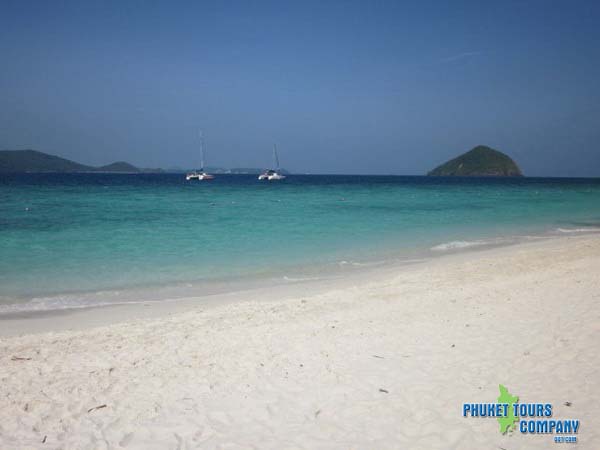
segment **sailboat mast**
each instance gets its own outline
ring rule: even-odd
[[[273,152],[276,169],[278,172],[279,170],[279,161],[278,157],[276,144],[274,144],[273,148]]]
[[[203,137],[203,133],[200,129],[200,145],[201,163],[201,171],[204,171],[204,154]]]

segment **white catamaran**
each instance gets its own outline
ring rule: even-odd
[[[282,174],[280,173],[279,160],[276,146],[274,143],[273,150],[273,156],[275,165],[275,169],[271,169],[267,170],[259,175],[258,180],[267,180],[269,181],[280,180],[287,178]]]
[[[210,180],[214,179],[214,176],[204,171],[204,149],[203,142],[204,144],[203,134],[201,130],[200,135],[200,145],[201,163],[201,167],[200,171],[195,171],[186,175],[186,180]]]

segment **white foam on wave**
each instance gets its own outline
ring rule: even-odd
[[[460,240],[450,241],[431,247],[430,250],[435,251],[445,251],[465,249],[467,248],[483,246],[489,246],[504,245],[514,243],[523,240],[533,239],[533,236],[514,236],[510,237],[501,237],[486,239],[472,240],[474,241]]]
[[[7,303],[3,303],[0,298],[0,315],[15,313],[41,312],[50,311],[76,309],[81,309],[114,305],[144,303],[144,301],[137,299],[127,299],[118,297],[119,291],[108,293],[103,291],[96,293],[93,297],[83,294],[79,296],[73,295],[62,295],[42,297],[36,297],[24,302],[11,300]],[[113,298],[110,297],[112,293]]]
[[[49,299],[43,302],[40,298],[23,303],[16,303],[0,304],[0,315],[13,313],[36,312],[40,312],[56,310],[79,309],[91,307],[105,306],[113,303],[106,302],[88,303],[88,304],[72,301],[66,301],[58,299]]]
[[[338,265],[341,266],[354,266],[359,267],[364,265],[365,264],[353,261],[341,260],[343,261],[339,261]]]
[[[365,262],[349,261],[343,260],[338,262],[339,267],[340,266],[345,266],[362,267],[366,267],[377,266],[382,265],[386,263],[385,261],[377,261]]]
[[[0,304],[0,316],[17,313],[40,313],[52,311],[60,311],[76,309],[77,310],[82,309],[122,305],[147,304],[157,300],[126,300],[104,301],[84,302],[69,300],[61,300],[53,299],[46,301],[40,301],[40,299],[35,299],[22,303],[14,303]],[[166,298],[159,301],[162,302],[176,302],[181,298]]]
[[[321,280],[323,278],[319,277],[293,277],[283,276],[284,281],[293,282],[313,281]]]
[[[577,233],[596,232],[600,232],[600,228],[598,227],[586,227],[584,228],[557,228],[556,231],[562,233]]]
[[[461,249],[489,244],[492,243],[487,241],[478,240],[476,241],[452,241],[444,243],[431,247],[431,251],[446,251],[450,250]]]

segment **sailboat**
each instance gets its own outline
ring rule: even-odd
[[[201,167],[200,171],[195,171],[191,173],[186,174],[186,180],[200,180],[198,181],[206,180],[210,180],[214,179],[214,176],[204,171],[204,148],[203,144],[204,144],[203,134],[201,130],[200,135],[200,143],[201,163]]]
[[[275,165],[275,169],[271,169],[267,170],[259,175],[258,179],[261,180],[269,180],[267,181],[281,180],[286,178],[286,176],[280,173],[279,160],[276,146],[274,143],[273,150],[273,157]]]

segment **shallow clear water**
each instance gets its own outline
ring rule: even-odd
[[[258,182],[255,176],[223,175],[210,182],[186,182],[182,174],[146,175],[83,174],[19,174],[0,177],[0,313],[15,310],[40,309],[120,301],[136,289],[183,285],[198,292],[207,285],[267,277],[289,279],[322,273],[322,268],[366,264],[391,258],[401,259],[479,244],[501,242],[503,238],[600,229],[600,179],[463,179],[414,177],[292,176],[279,183]]]

